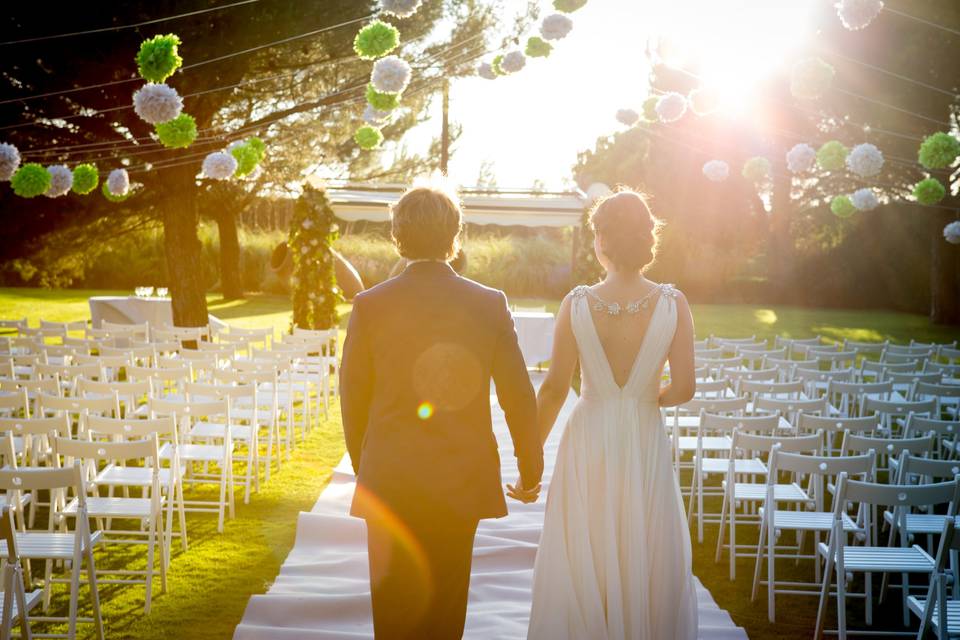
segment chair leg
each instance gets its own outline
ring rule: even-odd
[[[178,501],[178,505],[180,532],[182,549],[185,553],[188,548],[187,529],[186,525],[185,508],[184,489],[182,480],[178,480],[175,487],[175,493],[179,496]],[[171,525],[171,532],[172,530],[172,523]]]
[[[724,493],[721,511],[721,518],[719,526],[715,558],[715,562],[720,562],[722,555],[722,549],[725,535],[725,531],[727,512],[728,498],[727,489]]]
[[[87,553],[88,575],[88,581],[91,592],[92,610],[96,632],[96,636],[98,640],[104,640],[104,632],[100,607],[99,593],[96,578],[96,572],[93,555],[92,545],[88,545]],[[87,527],[85,533],[89,543],[89,531]]]
[[[775,573],[776,557],[776,532],[774,518],[775,506],[769,517],[767,532],[767,558],[768,580],[768,618],[770,622],[775,622],[775,607],[776,585]]]
[[[902,586],[901,590],[902,612],[904,626],[910,626],[911,616],[908,606],[907,601],[909,594],[909,574],[903,573],[901,576]]]
[[[9,640],[12,629],[12,613],[13,599],[11,596],[15,590],[13,565],[9,563],[5,563],[3,570],[3,587],[4,599],[2,611],[2,621],[0,621],[0,640]],[[26,615],[26,610],[21,607],[20,614],[22,620]]]
[[[145,598],[144,613],[149,615],[151,606],[152,585],[154,562],[154,553],[156,530],[156,521],[152,514],[149,520],[148,545],[147,552],[147,563],[145,581]]]
[[[228,472],[227,471],[229,464],[224,462],[221,472],[218,517],[218,533],[222,533],[224,525],[224,516],[226,505],[226,497]]]
[[[736,577],[736,524],[736,514],[737,508],[736,501],[731,497],[730,503],[729,528],[729,577],[730,581],[735,581]]]
[[[830,541],[822,579],[820,596],[818,606],[817,617],[814,640],[820,640],[823,636],[823,629],[825,621],[826,607],[829,596],[829,592],[833,570],[834,559],[835,550],[833,541]]]
[[[838,564],[836,565],[837,597],[838,640],[846,640],[846,618],[845,611],[846,589],[846,579],[845,570]]]

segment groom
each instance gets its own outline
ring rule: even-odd
[[[355,297],[343,352],[340,387],[344,433],[358,483],[350,513],[366,519],[374,628],[376,639],[445,640],[463,636],[474,537],[479,519],[506,516],[497,443],[492,430],[489,391],[492,378],[509,427],[520,472],[520,483],[508,488],[510,497],[526,502],[536,501],[543,467],[543,453],[536,423],[536,402],[504,294],[459,277],[447,263],[457,253],[463,217],[457,200],[438,188],[412,188],[392,209],[392,233],[398,252],[412,263],[399,275]]]

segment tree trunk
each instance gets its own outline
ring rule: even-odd
[[[241,273],[241,252],[238,237],[237,222],[235,214],[227,209],[216,213],[215,217],[218,227],[219,242],[220,282],[222,294],[225,300],[243,299],[243,289]]]
[[[947,243],[943,236],[943,228],[955,218],[951,211],[937,210],[931,214],[931,295],[930,318],[933,323],[953,325],[960,324],[960,246]]]
[[[789,293],[792,289],[790,279],[793,262],[793,244],[790,236],[791,200],[791,192],[792,182],[790,177],[778,170],[773,177],[773,189],[771,201],[770,232],[768,247],[768,263],[770,291],[779,302],[795,302]]]
[[[208,319],[202,263],[201,244],[197,234],[197,191],[193,183],[196,167],[191,165],[189,169],[175,169],[170,173],[171,187],[178,194],[171,197],[165,204],[163,216],[164,244],[172,306],[174,325],[184,327],[207,326]]]

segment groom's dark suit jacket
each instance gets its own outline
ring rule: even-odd
[[[398,516],[403,520],[440,523],[447,520],[467,521],[507,515],[497,445],[492,430],[489,381],[493,378],[500,405],[504,409],[524,486],[532,487],[540,481],[543,468],[543,453],[536,423],[536,402],[504,294],[458,276],[447,264],[436,262],[415,262],[397,276],[355,297],[344,346],[340,384],[342,415],[347,447],[359,480],[351,513],[365,518]]]

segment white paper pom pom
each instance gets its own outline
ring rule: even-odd
[[[12,176],[19,167],[21,160],[18,149],[14,145],[6,143],[0,143],[0,181],[9,181]]]
[[[668,123],[674,122],[682,118],[686,111],[687,105],[685,96],[676,92],[670,92],[665,94],[657,101],[655,109],[661,122]]]
[[[493,69],[491,64],[487,62],[484,62],[477,66],[477,74],[481,77],[488,80],[495,80],[497,76]]]
[[[847,156],[846,163],[849,170],[862,177],[871,177],[877,175],[884,165],[884,159],[882,154],[878,148],[874,145],[869,143],[863,143],[854,147]]]
[[[373,106],[368,104],[365,108],[363,115],[363,121],[370,125],[379,126],[389,117],[390,112],[377,110]]]
[[[808,144],[804,143],[798,143],[789,150],[786,155],[786,160],[788,168],[792,173],[804,173],[810,171],[813,167],[816,161],[816,150]]]
[[[51,177],[50,187],[45,194],[48,197],[54,198],[62,196],[69,192],[73,183],[73,173],[66,165],[53,165],[46,168]]]
[[[860,211],[869,211],[875,209],[879,204],[878,198],[872,188],[861,188],[852,194],[850,198],[853,205]]]
[[[873,21],[883,8],[884,4],[881,0],[841,0],[836,4],[837,12],[843,25],[849,30],[859,30],[865,28]]]
[[[541,23],[540,32],[542,36],[545,40],[559,40],[567,36],[573,27],[573,21],[567,16],[559,13],[555,13],[545,17]]]
[[[133,94],[134,110],[139,117],[150,124],[159,124],[172,120],[181,114],[183,102],[176,90],[165,84],[147,83]]]
[[[381,0],[381,7],[383,12],[391,14],[401,18],[406,18],[412,16],[417,10],[421,4],[421,0]]]
[[[118,197],[126,195],[130,188],[129,176],[125,169],[114,169],[109,173],[107,180],[107,187],[111,194]]]
[[[632,126],[639,120],[640,116],[638,112],[632,109],[619,109],[616,114],[616,119],[621,123],[627,126]]]
[[[526,57],[522,51],[514,50],[504,55],[504,56],[500,64],[502,70],[507,73],[515,73],[523,69],[526,63]]]
[[[218,180],[225,180],[230,178],[237,169],[238,163],[236,159],[231,153],[223,152],[214,152],[207,155],[204,159],[202,165],[202,172],[205,177]]]
[[[954,221],[945,226],[943,232],[945,240],[952,244],[960,244],[960,221]]]
[[[719,182],[726,180],[729,175],[729,166],[727,162],[720,160],[710,160],[703,165],[702,171],[705,176],[712,181]]]
[[[407,62],[396,56],[390,55],[377,60],[374,65],[371,77],[371,81],[375,89],[380,93],[398,94],[405,90],[411,78],[411,67]]]

